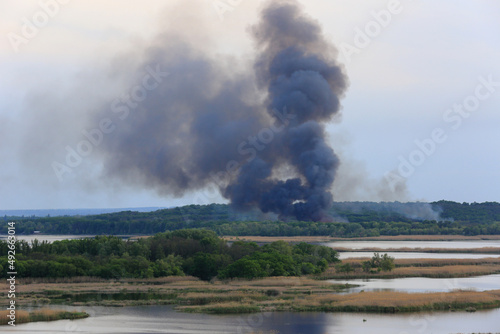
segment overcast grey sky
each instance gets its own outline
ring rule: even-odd
[[[409,200],[500,201],[500,112],[500,3],[494,0],[462,1],[361,1],[301,0],[306,13],[321,23],[327,37],[338,49],[338,59],[345,67],[350,84],[344,100],[341,117],[328,125],[331,145],[340,156],[342,163],[333,190],[335,200]],[[85,138],[81,131],[90,129],[85,117],[97,103],[108,104],[131,89],[123,84],[133,73],[126,73],[128,56],[145,49],[153,36],[166,29],[187,38],[211,55],[232,56],[236,66],[247,66],[255,53],[247,28],[256,22],[263,0],[206,0],[138,1],[51,0],[29,1],[2,0],[0,8],[0,209],[111,207],[167,206],[223,200],[208,190],[175,198],[145,188],[141,189],[124,182],[103,180],[97,150],[61,177],[54,172],[53,161],[64,162],[67,146],[74,147]],[[406,183],[406,192],[393,192],[391,185],[395,181]]]

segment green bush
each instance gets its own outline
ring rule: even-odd
[[[394,259],[395,258],[391,257],[386,253],[382,256],[378,253],[374,253],[374,256],[368,261],[362,262],[362,267],[364,272],[376,273],[382,271],[390,271],[395,268]]]

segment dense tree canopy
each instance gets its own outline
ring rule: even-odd
[[[190,229],[156,234],[149,238],[142,238],[137,241],[124,240],[115,236],[99,236],[92,238],[56,241],[52,243],[35,241],[31,245],[25,241],[16,241],[16,267],[19,277],[56,277],[95,276],[105,278],[133,277],[144,278],[177,275],[191,275],[207,281],[216,276],[223,278],[243,277],[248,278],[275,276],[292,276],[322,273],[330,263],[338,262],[338,253],[328,247],[301,243],[292,246],[282,241],[260,246],[252,242],[237,241],[230,244],[220,238],[212,231],[201,229]],[[7,276],[8,258],[8,243],[0,240],[0,266],[3,278]]]
[[[456,234],[461,235],[500,234],[500,204],[491,202],[483,203],[459,203],[444,201],[438,201],[426,206],[429,211],[435,210],[437,219],[423,220],[416,217],[412,218],[400,212],[415,212],[423,203],[402,203],[346,202],[336,203],[330,212],[332,216],[343,222],[325,222],[275,221],[261,220],[256,212],[236,213],[227,205],[217,204],[203,206],[193,205],[150,212],[133,212],[129,211],[89,216],[56,217],[4,218],[0,225],[0,234],[7,234],[7,221],[16,220],[16,234],[32,234],[35,230],[48,234],[126,235],[136,234],[149,235],[161,232],[190,228],[207,228],[221,235],[257,235],[268,236],[329,235],[339,237],[356,237],[386,235],[433,234]]]

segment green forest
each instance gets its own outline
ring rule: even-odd
[[[144,278],[191,275],[207,281],[215,277],[223,279],[236,277],[249,278],[258,278],[272,276],[298,276],[310,274],[319,274],[325,271],[331,263],[339,262],[338,253],[329,247],[304,243],[293,245],[280,241],[260,246],[253,242],[236,241],[229,244],[212,231],[201,229],[187,229],[170,232],[160,233],[148,238],[141,238],[137,241],[125,240],[115,236],[99,236],[91,238],[57,241],[52,243],[35,241],[31,244],[25,241],[15,241],[17,277],[48,277],[52,278],[82,276],[89,276],[105,278]],[[0,271],[3,277],[7,276],[9,261],[8,252],[10,248],[8,242],[0,240]]]
[[[203,228],[211,230],[220,235],[244,236],[249,235],[274,236],[315,236],[358,237],[388,235],[465,235],[500,234],[500,204],[495,202],[475,203],[459,203],[447,201],[440,201],[432,203],[364,202],[336,202],[330,211],[331,221],[321,222],[284,221],[255,212],[237,213],[230,206],[222,204],[200,205],[192,205],[148,212],[140,212],[126,211],[108,214],[80,216],[38,217],[4,217],[0,225],[0,234],[7,234],[7,221],[16,221],[16,234],[32,234],[36,231],[47,234],[106,235],[146,235],[189,228]]]

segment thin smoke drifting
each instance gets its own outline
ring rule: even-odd
[[[155,65],[170,75],[133,109],[124,103],[114,105],[112,111],[118,117],[127,118],[103,143],[101,152],[107,177],[116,177],[141,187],[155,188],[161,193],[181,196],[187,192],[201,189],[215,182],[221,193],[236,209],[245,210],[257,207],[260,211],[278,213],[281,218],[292,217],[302,220],[321,220],[333,202],[331,189],[340,160],[327,143],[324,126],[340,109],[339,99],[345,92],[347,81],[342,69],[335,61],[335,49],[326,42],[318,25],[303,14],[296,2],[271,2],[262,12],[260,22],[250,30],[258,49],[253,68],[245,71],[228,66],[229,61],[212,59],[192,45],[171,34],[163,34],[148,48],[136,70]],[[265,142],[255,136],[264,129],[267,135]]]

